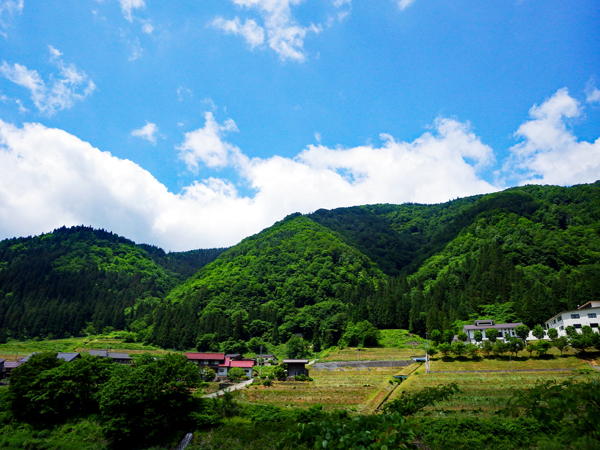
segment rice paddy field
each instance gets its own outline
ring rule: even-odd
[[[323,405],[324,410],[329,411],[336,409],[349,409],[356,412],[365,414],[373,412],[391,391],[393,387],[389,382],[394,374],[409,374],[419,365],[414,365],[403,368],[399,372],[396,367],[393,372],[388,368],[374,368],[357,370],[356,368],[345,368],[333,371],[311,371],[312,382],[305,382],[275,381],[271,387],[259,386],[252,386],[242,391],[241,396],[243,400],[251,403],[268,404],[283,407],[302,407],[307,408],[316,404]]]

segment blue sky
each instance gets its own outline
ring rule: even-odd
[[[85,224],[114,231],[129,238],[173,250],[232,245],[293,212],[370,203],[437,202],[528,183],[569,185],[600,180],[600,1],[517,0],[504,2],[405,0],[207,0],[172,2],[149,0],[80,0],[76,2],[0,0],[0,238],[36,234],[64,225]]]

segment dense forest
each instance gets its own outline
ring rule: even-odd
[[[107,328],[122,329],[129,327],[145,328],[143,318],[150,313],[152,306],[160,302],[171,289],[192,273],[218,256],[222,249],[218,249],[179,253],[167,253],[154,247],[141,245],[107,231],[78,226],[70,228],[63,227],[51,233],[35,237],[10,239],[0,242],[0,342],[8,336],[16,338],[41,337],[57,337],[100,332]]]
[[[235,351],[256,350],[260,344],[286,342],[296,333],[319,346],[335,345],[350,327],[365,320],[377,328],[405,328],[422,335],[431,329],[451,330],[477,318],[511,319],[532,326],[556,313],[600,297],[600,182],[570,187],[526,186],[434,205],[371,205],[317,211],[308,215],[294,214],[231,248],[172,253],[147,245],[139,245],[108,232],[83,227],[65,228],[37,237],[0,241],[0,334],[16,337],[58,336],[103,330],[107,327],[132,330],[139,338],[168,348]]]

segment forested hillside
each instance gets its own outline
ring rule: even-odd
[[[169,348],[236,351],[256,350],[260,344],[285,342],[297,332],[318,345],[335,345],[352,324],[366,320],[377,328],[405,328],[422,335],[429,330],[457,329],[463,322],[481,318],[521,321],[532,326],[563,310],[600,297],[600,182],[570,187],[529,186],[432,205],[372,205],[318,211],[309,215],[294,214],[229,249],[198,250],[182,253],[167,253],[150,245],[139,245],[108,232],[82,227],[64,228],[43,236],[0,241],[0,333],[15,337],[58,336],[103,330],[106,326],[137,332],[138,337]]]
[[[406,328],[423,335],[427,330],[456,328],[466,321],[481,317],[521,321],[533,325],[564,309],[572,308],[600,295],[600,183],[567,188],[530,186],[433,205],[373,205],[318,211],[307,216],[295,215],[234,247],[168,295],[171,305],[158,308],[152,341],[171,347],[191,347],[195,339],[200,349],[242,349],[262,341],[276,343],[287,340],[294,332],[329,346],[339,339],[349,324],[365,320],[379,328]],[[351,259],[337,258],[340,253],[353,255]],[[381,272],[372,270],[370,263],[376,264]]]
[[[215,258],[223,250],[214,250],[164,254],[162,250],[138,244],[106,231],[79,226],[70,228],[63,227],[51,233],[35,237],[11,239],[0,242],[0,338],[53,337],[80,334],[84,331],[99,332],[108,327],[123,329],[149,313],[154,305],[187,276]]]
[[[372,261],[356,249],[342,242],[336,234],[302,215],[295,214],[254,236],[247,238],[221,255],[217,260],[205,267],[185,283],[174,289],[167,298],[167,303],[156,310],[152,341],[166,347],[190,348],[199,340],[206,348],[218,349],[220,343],[229,340],[229,350],[240,349],[244,342],[252,337],[272,342],[287,341],[292,333],[302,331],[309,339],[318,328],[333,343],[337,342],[347,322],[347,307],[338,297],[363,285],[375,286],[385,281],[385,276]]]

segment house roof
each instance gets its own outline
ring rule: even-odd
[[[58,353],[57,357],[58,359],[62,359],[68,362],[80,357],[80,353]]]
[[[4,366],[5,369],[13,369],[23,364],[23,362],[19,361],[5,361]]]
[[[89,354],[93,356],[106,357],[108,357],[112,359],[133,359],[127,353],[123,353],[109,352],[105,350],[89,350]]]
[[[518,326],[524,324],[522,323],[503,323],[505,324],[483,325],[480,326],[476,325],[465,325],[463,326],[463,330],[475,330],[498,329],[513,329]]]
[[[6,360],[7,359],[0,359],[0,363],[4,363]]]
[[[34,353],[28,355],[20,360],[23,363],[27,362],[31,357],[37,353],[38,352],[34,352]]]
[[[254,362],[252,361],[244,360],[242,361],[231,361],[230,363],[230,367],[248,368],[252,368],[254,366]]]
[[[285,364],[306,364],[309,362],[308,359],[286,359],[282,361]]]
[[[237,353],[233,354],[225,354],[225,357],[228,357],[232,359],[237,358],[241,356],[241,354]]]
[[[226,355],[223,353],[185,353],[185,356],[190,360],[224,360]]]

